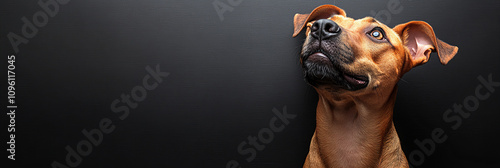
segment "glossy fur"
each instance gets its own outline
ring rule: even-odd
[[[357,20],[347,17],[343,10],[333,5],[324,5],[315,9],[309,14],[296,14],[294,18],[294,37],[304,28],[306,28],[306,37],[300,57],[306,81],[313,86],[318,93],[319,99],[316,114],[316,129],[311,141],[309,153],[304,164],[308,168],[323,168],[340,167],[344,168],[389,167],[408,167],[408,163],[404,153],[401,148],[399,139],[393,123],[393,111],[397,90],[397,83],[404,74],[414,67],[427,62],[432,51],[437,52],[442,64],[446,64],[457,52],[459,48],[447,44],[437,39],[431,26],[421,21],[413,21],[390,28],[371,17],[367,17]],[[335,22],[341,29],[341,33],[333,38],[319,40],[311,36],[311,24],[320,19],[329,19]],[[372,36],[374,30],[383,33],[384,39],[380,40]],[[309,59],[312,54],[322,52],[328,59],[324,57]],[[361,86],[352,84],[353,78],[362,83],[365,79],[368,84]]]

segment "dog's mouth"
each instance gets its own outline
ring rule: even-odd
[[[305,78],[308,83],[314,86],[325,85],[330,85],[338,87],[347,90],[353,91],[361,89],[366,88],[369,83],[369,77],[364,75],[359,75],[348,71],[341,65],[345,65],[345,63],[341,63],[341,61],[334,58],[320,51],[314,53],[307,56],[303,57],[303,65]]]
[[[344,79],[352,86],[354,86],[351,88],[360,89],[365,88],[369,82],[368,77],[359,75],[356,76],[350,75],[344,72],[343,75]]]
[[[321,52],[317,52],[315,53],[314,53],[307,57],[306,60],[307,61],[315,62],[325,64],[326,66],[330,66],[333,67],[333,64],[329,57],[327,56]]]

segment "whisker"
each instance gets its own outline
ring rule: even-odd
[[[410,83],[402,78],[398,77],[399,80],[405,82],[406,83]]]

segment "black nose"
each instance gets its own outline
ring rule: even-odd
[[[315,38],[321,40],[322,40],[337,36],[340,34],[341,30],[339,26],[333,21],[329,19],[320,19],[315,22],[310,29],[311,29],[311,35]]]

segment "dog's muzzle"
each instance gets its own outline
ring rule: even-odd
[[[323,85],[332,85],[347,90],[358,90],[364,88],[368,85],[369,81],[368,76],[354,74],[343,68],[353,62],[354,57],[350,47],[343,42],[339,36],[341,36],[342,30],[338,24],[329,19],[320,19],[313,23],[310,28],[310,39],[308,44],[304,47],[302,55],[304,72],[305,78],[308,83],[314,86]]]

